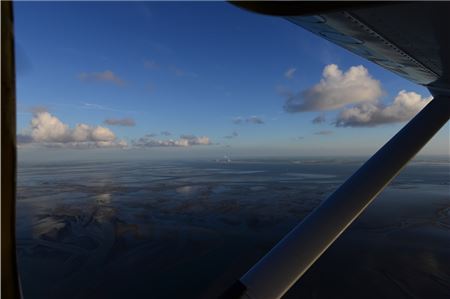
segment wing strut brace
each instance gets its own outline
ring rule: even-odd
[[[292,230],[229,289],[220,298],[273,299],[282,297],[289,289],[364,210],[384,188],[450,118],[450,96],[436,96],[433,100],[387,143],[377,152],[325,201]]]

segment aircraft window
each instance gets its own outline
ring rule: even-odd
[[[386,142],[433,99],[428,90],[346,50],[284,18],[256,14],[224,2],[14,2],[16,56],[18,165],[17,170],[17,255],[23,298],[216,298],[347,179]],[[450,212],[448,123],[370,206],[290,290],[284,298],[401,298],[406,295],[416,298],[443,298],[450,295],[449,240]],[[360,45],[361,40],[332,31],[323,33],[327,39]],[[323,24],[328,18],[320,16],[304,18],[304,22]],[[373,53],[360,48],[358,53]],[[400,68],[393,62],[387,66]]]

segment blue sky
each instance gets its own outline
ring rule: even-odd
[[[382,145],[404,125],[404,121],[390,121],[372,126],[335,126],[336,119],[349,105],[334,109],[293,112],[286,111],[286,93],[298,94],[320,83],[325,66],[334,64],[344,73],[353,66],[363,65],[372,80],[378,80],[383,93],[377,97],[377,105],[391,105],[400,90],[417,93],[424,99],[430,95],[426,89],[409,82],[310,33],[284,19],[253,14],[222,2],[169,3],[141,2],[120,3],[112,2],[45,2],[37,3],[15,2],[18,116],[18,134],[34,136],[34,143],[42,146],[23,147],[22,151],[36,155],[40,152],[48,155],[48,146],[56,142],[62,146],[51,146],[51,153],[73,152],[78,156],[96,156],[101,152],[120,157],[134,155],[157,157],[206,157],[268,155],[305,156],[318,155],[369,155]],[[87,124],[91,133],[99,126],[109,129],[114,135],[115,140],[123,140],[128,146],[81,149],[73,150],[75,131],[70,131],[78,124]],[[58,139],[38,139],[29,124],[38,111],[45,111],[69,127]],[[449,128],[448,123],[424,150],[425,154],[449,154]],[[108,140],[90,138],[85,143],[94,144]],[[324,121],[315,125],[312,120],[320,115]],[[125,119],[135,124],[126,126],[121,125]],[[162,135],[162,131],[171,132],[170,136]]]

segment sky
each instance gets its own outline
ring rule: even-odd
[[[281,156],[367,156],[375,152],[432,99],[425,88],[412,83],[309,32],[283,18],[257,15],[224,2],[128,2],[15,2],[16,59],[17,75],[17,119],[19,159],[65,158],[136,157],[156,159],[174,158],[203,158]],[[449,155],[449,127],[448,123],[420,153],[428,155]]]

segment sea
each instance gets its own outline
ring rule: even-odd
[[[315,158],[161,161],[134,160],[120,161],[19,162],[17,189],[17,253],[22,291],[25,299],[44,298],[216,298],[265,254],[287,233],[344,182],[364,161],[360,158],[322,158]],[[450,298],[450,163],[448,157],[440,158],[418,158],[411,162],[319,259],[283,298]]]

